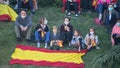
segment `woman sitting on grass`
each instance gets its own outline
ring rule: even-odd
[[[85,45],[86,45],[88,50],[90,50],[92,48],[96,47],[96,49],[100,49],[98,46],[98,37],[95,32],[95,29],[91,28],[90,27],[90,32],[86,35],[85,40]]]
[[[70,24],[70,18],[66,17],[64,19],[64,23],[61,25],[60,30],[60,40],[62,40],[64,44],[65,43],[69,43],[69,47],[70,45],[70,43],[72,39],[73,33],[73,25]]]
[[[53,26],[53,30],[50,34],[50,41],[51,39],[50,44],[50,49],[53,50],[53,45],[57,45],[57,49],[55,50],[59,50],[61,46],[62,47],[63,47],[62,42],[61,40],[60,42],[59,36],[59,32],[58,34],[57,27],[55,26]]]
[[[77,47],[78,47],[78,51],[80,51],[82,46],[83,41],[82,43],[82,41],[83,39],[79,31],[80,30],[75,30],[74,33],[71,43],[71,45],[73,45]]]
[[[47,48],[47,44],[48,44],[50,40],[49,36],[50,38],[50,32],[48,27],[46,23],[46,18],[44,16],[40,21],[40,23],[36,26],[35,31],[35,40],[37,43],[37,47],[40,47],[40,42],[42,42],[40,41],[45,42],[45,48]]]

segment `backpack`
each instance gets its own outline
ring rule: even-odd
[[[11,20],[11,17],[7,14],[2,14],[4,15],[0,15],[0,21],[2,21],[6,22]]]

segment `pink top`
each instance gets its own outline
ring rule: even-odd
[[[104,3],[104,0],[98,0],[98,4],[101,3],[101,4],[105,3],[110,4],[111,1],[110,0],[106,0]]]
[[[115,26],[113,28],[111,36],[111,41],[113,45],[115,43],[113,38],[112,37],[113,34],[120,34],[120,28],[119,25],[118,27],[116,23]]]

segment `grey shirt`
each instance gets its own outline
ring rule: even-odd
[[[15,23],[19,28],[21,24],[23,26],[25,26],[23,27],[28,26],[28,27],[32,26],[32,20],[30,16],[25,16],[27,17],[23,19],[20,14],[16,19],[16,23]]]
[[[53,40],[59,40],[59,35],[58,31],[55,35],[52,31],[50,34],[50,38],[51,42]]]

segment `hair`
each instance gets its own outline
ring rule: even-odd
[[[27,12],[25,9],[22,9],[20,12],[24,11]]]
[[[45,21],[44,23],[45,17],[42,17],[40,20],[40,24],[45,23]]]
[[[68,17],[63,18],[66,19],[67,18],[70,22],[70,18]]]
[[[57,30],[57,26],[53,26],[53,30],[54,29],[56,28]]]
[[[81,33],[80,30],[76,30],[78,29],[74,30],[77,31],[79,37],[80,35],[81,37]]]
[[[94,33],[95,36],[96,34],[96,33],[95,29],[91,27],[91,28],[88,30],[93,29]],[[89,34],[90,36],[90,31]]]

